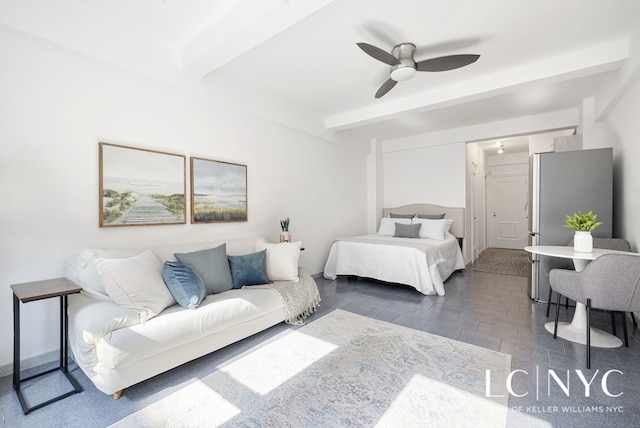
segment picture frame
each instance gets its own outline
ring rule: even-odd
[[[99,227],[105,227],[186,224],[186,159],[184,155],[108,143],[99,142]]]
[[[247,166],[245,165],[196,157],[190,157],[191,186],[191,223],[196,224],[205,223],[238,222],[248,221]]]

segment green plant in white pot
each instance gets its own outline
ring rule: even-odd
[[[280,222],[281,227],[282,231],[280,235],[280,242],[291,242],[291,236],[289,230],[290,219],[288,216],[287,218],[281,219]]]
[[[603,224],[602,222],[597,221],[597,215],[590,211],[584,215],[580,210],[572,216],[566,215],[565,226],[575,232],[574,239],[574,250],[578,252],[591,252],[593,248],[593,239],[591,233],[594,229]]]

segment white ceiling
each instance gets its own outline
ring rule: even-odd
[[[583,99],[599,95],[624,65],[630,53],[630,36],[640,21],[640,0],[398,0],[390,1],[356,0],[4,0],[0,1],[0,24],[42,37],[52,42],[166,81],[213,80],[240,85],[321,117],[327,130],[383,140],[578,107]],[[373,99],[377,89],[388,77],[389,67],[365,54],[355,44],[364,41],[389,51],[396,43],[411,42],[417,46],[416,60],[458,53],[478,53],[481,59],[468,67],[441,73],[418,73],[412,80],[401,82],[380,100]]]

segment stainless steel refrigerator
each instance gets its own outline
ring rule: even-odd
[[[573,231],[564,227],[565,217],[579,211],[585,212],[593,211],[604,224],[592,231],[594,237],[611,237],[613,218],[613,165],[611,148],[554,152],[533,154],[530,158],[530,192],[529,233],[531,245],[566,245],[573,237]],[[549,289],[548,277],[542,265],[543,256],[531,255],[532,271],[530,296],[533,300],[547,302]]]

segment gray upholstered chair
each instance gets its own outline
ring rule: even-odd
[[[624,313],[629,312],[640,311],[640,256],[617,254],[605,254],[588,264],[586,268],[581,272],[559,269],[553,269],[550,273],[550,283],[556,292],[578,302],[585,304],[587,313],[586,339],[587,347],[587,368],[590,368],[590,312],[592,308]],[[626,320],[622,319],[625,338],[625,343],[628,347]],[[557,331],[559,304],[556,311],[554,334],[554,339]]]
[[[625,251],[631,251],[631,246],[627,240],[619,238],[597,238],[593,237],[593,247],[596,248]],[[572,270],[575,268],[572,260],[566,258],[548,257],[543,257],[542,260],[543,267],[548,276],[552,269],[563,269]],[[550,306],[552,299],[553,288],[550,286],[547,303],[546,317],[548,318],[550,313]],[[615,323],[612,314],[613,329],[613,333],[616,334],[615,329]],[[566,245],[569,246],[573,246],[573,239]],[[635,327],[636,323],[635,317],[632,317]],[[568,306],[568,298],[565,303],[565,306]]]

